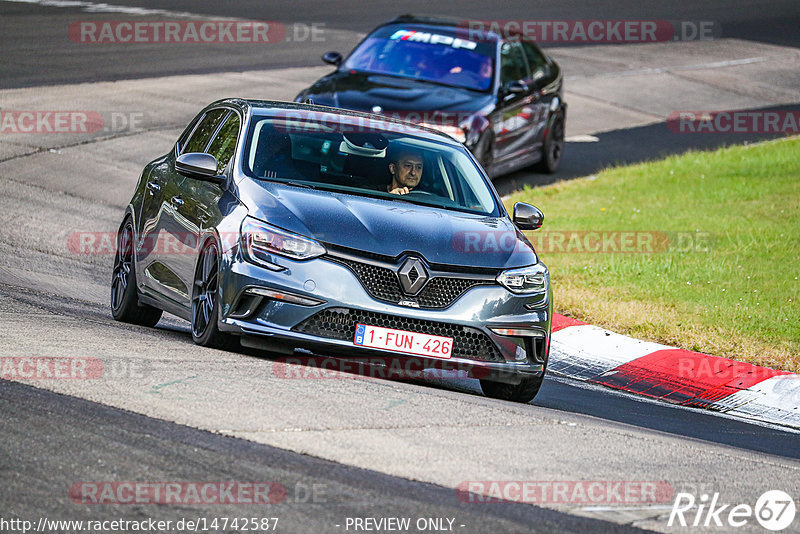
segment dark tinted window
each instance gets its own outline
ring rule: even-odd
[[[419,26],[391,25],[375,30],[349,57],[341,69],[381,73],[412,78],[483,91],[490,89],[494,68],[495,43],[488,41],[473,41],[449,29]]]
[[[298,111],[298,117],[253,117],[242,151],[242,168],[248,176],[263,180],[308,186],[328,191],[353,195],[376,197],[393,201],[417,203],[437,207],[496,216],[499,211],[492,193],[481,170],[470,158],[465,147],[418,137],[402,128],[392,130],[374,121],[357,126],[358,117],[342,116],[340,124],[328,113],[318,116],[310,111],[305,120]],[[402,165],[409,155],[421,159],[420,181],[408,195],[397,195],[387,192],[392,181],[391,166]]]
[[[505,42],[501,48],[501,83],[504,84],[512,81],[525,80],[529,78],[527,65],[520,44],[516,42]]]
[[[181,135],[178,141],[177,145],[179,153],[185,145],[188,139],[194,130],[197,122],[199,122],[199,118],[196,117],[187,127]]]
[[[531,78],[535,80],[542,78],[546,75],[548,66],[546,58],[543,55],[535,46],[527,42],[523,42],[522,45],[526,57],[531,71]]]
[[[182,153],[195,152],[204,152],[211,138],[228,112],[226,109],[215,109],[206,114],[195,129],[190,138],[183,148]]]
[[[218,164],[218,175],[222,173],[233,155],[237,141],[240,123],[239,116],[235,113],[231,113],[216,136],[208,149],[208,153],[216,157]]]

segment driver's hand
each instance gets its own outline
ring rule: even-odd
[[[403,187],[401,188],[396,188],[389,191],[392,194],[396,194],[401,195],[408,194],[410,191],[408,187]]]

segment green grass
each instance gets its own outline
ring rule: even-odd
[[[800,186],[800,137],[757,145],[732,147],[710,152],[693,152],[654,162],[608,169],[593,177],[561,182],[545,188],[527,188],[511,196],[506,205],[521,201],[533,203],[546,214],[543,230],[549,238],[564,232],[588,230],[662,232],[669,238],[669,246],[652,253],[606,253],[558,252],[544,247],[539,253],[551,271],[557,311],[642,338],[793,371],[800,371]],[[537,232],[528,232],[529,237],[536,244]]]

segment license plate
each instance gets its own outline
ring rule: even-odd
[[[387,328],[362,324],[357,324],[354,340],[355,345],[388,350],[405,353],[443,359],[450,359],[452,352],[453,338]]]

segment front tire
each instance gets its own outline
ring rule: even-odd
[[[480,380],[481,387],[484,393],[488,397],[503,400],[527,404],[535,398],[544,380],[544,372],[540,377],[530,378],[524,378],[522,382],[516,385],[490,381],[488,380]]]
[[[535,166],[536,170],[543,173],[552,174],[559,168],[562,159],[565,142],[565,123],[563,113],[558,113],[554,119],[552,124],[548,130],[543,144],[542,153],[542,159]]]
[[[493,139],[490,131],[486,131],[476,145],[474,153],[476,157],[486,173],[491,176],[491,174],[493,163]]]
[[[210,242],[202,249],[195,272],[191,305],[191,328],[193,341],[202,346],[226,350],[235,349],[238,344],[238,338],[229,334],[220,332],[217,321],[219,314],[219,250],[216,242]]]

